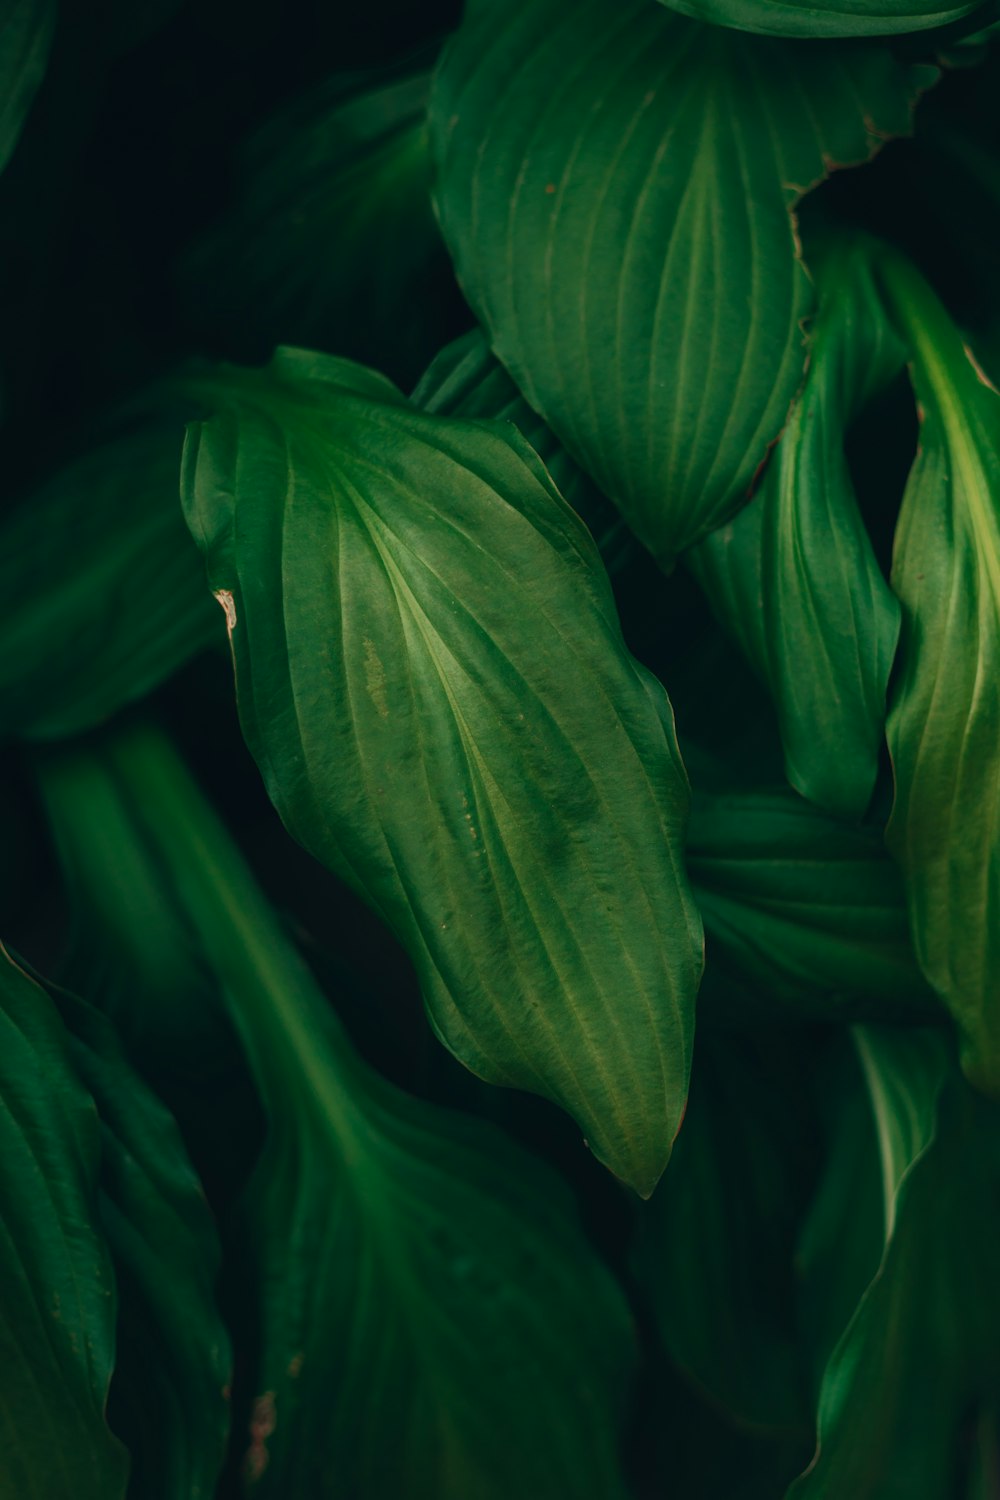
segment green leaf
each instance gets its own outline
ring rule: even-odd
[[[1000,1308],[994,1252],[1000,1230],[1000,1121],[996,1109],[967,1090],[950,1061],[948,1036],[919,1030],[860,1028],[854,1032],[863,1086],[839,1091],[838,1131],[849,1130],[860,1113],[869,1129],[869,1156],[881,1165],[880,1255],[848,1324],[829,1358],[820,1392],[818,1445],[811,1467],[788,1493],[796,1500],[837,1500],[846,1495],[866,1500],[896,1500],[961,1493],[961,1475],[971,1467],[966,1443],[968,1428],[994,1411],[1000,1388],[1000,1351],[995,1337]],[[824,1203],[825,1232],[833,1236],[825,1266],[835,1277],[843,1260],[845,1232],[853,1236],[858,1221],[857,1178],[835,1160],[833,1191],[840,1212]],[[803,1265],[807,1280],[823,1240],[814,1236]],[[824,1300],[837,1292],[822,1280],[812,1292]]]
[[[903,606],[903,627],[887,727],[897,792],[886,836],[904,876],[916,953],[926,977],[953,1014],[961,1034],[963,1063],[970,1079],[989,1092],[1000,1095],[1000,853],[1000,687],[1000,395],[985,381],[944,309],[920,275],[900,256],[885,257],[882,277],[886,298],[911,349],[913,382],[922,417],[920,449],[906,488],[895,539],[892,585]]]
[[[215,637],[216,621],[182,517],[177,494],[184,420],[148,420],[69,465],[21,505],[0,528],[0,737],[50,738],[76,733],[103,721],[125,704],[144,695]]]
[[[826,0],[818,5],[814,0],[662,0],[673,10],[697,20],[754,33],[783,37],[824,38],[880,36],[919,31],[946,26],[987,8],[980,0],[940,8],[937,0]]]
[[[418,408],[436,415],[482,418],[511,421],[540,457],[560,492],[590,529],[611,576],[624,569],[637,550],[636,543],[620,515],[563,448],[543,419],[532,410],[491,350],[483,332],[476,328],[442,350],[427,370],[410,398]]]
[[[252,141],[241,168],[239,192],[234,206],[190,257],[186,270],[187,298],[200,337],[213,337],[222,351],[238,358],[266,358],[277,342],[326,349],[379,366],[406,385],[414,381],[443,341],[468,321],[432,209],[426,119],[429,74],[409,72],[389,77],[334,78],[270,122]]]
[[[125,1495],[129,1461],[105,1422],[105,1408],[113,1361],[115,1314],[114,1280],[107,1246],[98,1225],[99,1124],[93,1102],[73,1071],[61,1022],[47,995],[0,950],[0,1192],[4,1224],[0,1245],[0,1272],[4,1287],[0,1320],[0,1443],[3,1453],[3,1493],[36,1500],[114,1500]]]
[[[439,215],[462,287],[520,390],[664,565],[738,509],[786,418],[806,364],[801,325],[814,308],[814,289],[799,258],[792,212],[799,197],[835,164],[864,161],[886,135],[906,133],[915,96],[934,76],[931,69],[906,67],[877,43],[816,44],[757,39],[697,24],[640,0],[473,0],[439,66],[430,108]]]
[[[163,899],[178,903],[195,927],[241,1034],[270,1119],[270,1140],[245,1196],[240,1304],[249,1308],[253,1391],[243,1475],[256,1494],[288,1500],[353,1495],[379,1500],[404,1494],[416,1500],[506,1500],[518,1492],[545,1500],[620,1500],[624,1493],[618,1467],[617,1431],[633,1360],[631,1324],[622,1296],[579,1232],[562,1186],[541,1164],[482,1123],[406,1097],[359,1061],[311,975],[286,938],[236,851],[166,742],[135,730],[112,745],[105,763],[136,809],[170,879]]]
[[[789,782],[804,796],[835,813],[861,818],[872,798],[883,743],[887,687],[899,630],[899,605],[883,579],[855,497],[844,448],[845,435],[854,417],[903,367],[906,352],[887,319],[874,277],[869,246],[859,239],[837,243],[821,262],[819,315],[810,342],[810,362],[805,383],[755,499],[736,518],[690,551],[685,559],[707,593],[721,624],[739,641],[776,702]]]
[[[703,945],[681,858],[689,795],[665,693],[624,648],[605,575],[590,536],[555,490],[538,458],[510,425],[442,419],[415,412],[386,381],[345,362],[285,351],[261,380],[259,396],[190,431],[183,482],[190,525],[207,555],[211,585],[226,607],[244,732],[280,814],[295,837],[364,896],[400,937],[414,961],[436,1031],[480,1077],[554,1098],[579,1122],[598,1158],[642,1193],[649,1193],[666,1164],[683,1112]]]
[[[743,1426],[803,1440],[808,1454],[813,1434],[796,1326],[794,1253],[807,1187],[812,1184],[814,1148],[804,1051],[779,1033],[763,1031],[758,1035],[700,1035],[688,1113],[667,1174],[641,1215],[632,1268],[650,1302],[663,1346],[692,1382]]]
[[[689,869],[710,944],[739,974],[761,986],[778,1007],[818,1016],[883,1018],[935,1014],[938,1005],[922,980],[910,943],[902,888],[876,829],[848,825],[829,817],[784,788],[695,792],[689,835]]]
[[[111,1027],[103,1015],[65,992],[56,1001],[71,1033],[70,1050],[78,1075],[95,1101],[101,1121],[101,1173],[100,1218],[113,1256],[119,1303],[116,1359],[109,1406],[111,1424],[133,1455],[128,1492],[139,1500],[173,1500],[214,1495],[229,1433],[230,1344],[214,1296],[221,1254],[209,1209],[172,1117],[127,1064]]]
[[[27,114],[45,72],[56,20],[56,0],[5,0],[0,20],[0,172],[7,165],[19,138]]]

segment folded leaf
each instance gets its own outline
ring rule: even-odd
[[[428,73],[393,76],[355,80],[338,76],[272,120],[256,135],[244,157],[235,207],[192,254],[187,265],[188,301],[202,339],[207,331],[224,353],[241,358],[267,358],[276,342],[297,343],[369,361],[406,384],[416,378],[441,342],[468,322],[432,209],[426,118]]]
[[[818,277],[821,298],[805,383],[754,501],[688,553],[685,559],[706,591],[720,622],[738,639],[775,700],[784,747],[787,779],[804,796],[835,813],[861,818],[872,798],[883,744],[887,686],[899,630],[899,605],[883,578],[856,501],[844,448],[846,430],[861,408],[902,369],[906,353],[884,312],[865,241],[847,240],[828,251]]]
[[[624,1493],[617,1457],[617,1429],[632,1370],[632,1326],[621,1294],[580,1233],[560,1183],[542,1165],[480,1122],[409,1098],[371,1073],[357,1058],[312,976],[291,946],[229,839],[164,741],[133,731],[113,745],[104,766],[129,800],[169,876],[163,894],[194,924],[243,1040],[269,1116],[270,1141],[246,1193],[242,1241],[247,1259],[238,1276],[241,1329],[254,1383],[243,1472],[252,1493],[295,1500],[351,1495],[380,1500],[405,1494],[416,1500],[507,1500],[519,1493],[545,1500],[620,1500]]]
[[[903,872],[915,949],[923,971],[959,1023],[965,1072],[979,1087],[1000,1095],[1000,748],[997,737],[1000,690],[1000,397],[978,370],[946,312],[922,277],[901,257],[885,258],[882,279],[888,302],[911,349],[913,382],[922,417],[920,450],[904,495],[895,541],[891,584],[903,607],[903,627],[887,729],[897,791],[886,839]]]
[[[1000,1306],[994,1254],[1000,1227],[1000,1119],[996,1109],[967,1090],[950,1061],[948,1037],[940,1032],[860,1028],[854,1033],[864,1087],[841,1091],[837,1131],[849,1130],[859,1112],[867,1118],[870,1157],[880,1163],[882,1183],[881,1253],[850,1320],[829,1359],[820,1393],[818,1446],[811,1466],[788,1493],[794,1500],[891,1499],[958,1494],[972,1466],[968,1430],[995,1411],[1000,1388],[1000,1352],[995,1338]],[[834,1276],[843,1260],[845,1234],[854,1236],[858,1222],[857,1178],[835,1165],[839,1214],[825,1204],[826,1226],[835,1239],[825,1263]],[[823,1239],[813,1236],[802,1266],[808,1283]],[[836,1295],[825,1279],[811,1290],[819,1299]]]
[[[5,167],[17,143],[25,118],[44,75],[56,21],[56,0],[6,0],[0,23],[0,172]]]
[[[0,950],[0,1202],[3,1212],[0,1258],[3,1292],[0,1310],[0,1435],[4,1494],[41,1500],[124,1500],[128,1470],[127,1455],[106,1424],[105,1409],[114,1353],[115,1302],[114,1279],[106,1242],[98,1225],[99,1124],[93,1101],[74,1073],[62,1024],[48,996]]]
[[[624,568],[637,549],[634,539],[617,511],[567,453],[542,418],[532,410],[493,353],[483,333],[478,328],[451,343],[436,357],[411,395],[412,402],[422,410],[438,415],[499,419],[512,422],[540,456],[560,492],[589,527],[611,576]]]
[[[936,1001],[921,979],[908,934],[903,890],[877,830],[848,825],[821,813],[787,789],[698,792],[694,797],[689,835],[689,870],[710,943],[740,974],[759,985],[778,1004],[820,1016],[855,1014],[872,1019],[936,1014]]]
[[[813,0],[663,0],[671,9],[699,20],[754,33],[790,37],[842,37],[881,36],[946,26],[988,8],[979,0],[967,0],[961,4],[941,7],[938,0],[824,0],[819,5]]]
[[[798,255],[792,211],[799,197],[834,165],[864,161],[887,135],[907,132],[913,99],[934,73],[900,64],[880,43],[812,44],[759,39],[700,25],[640,0],[473,0],[438,67],[430,109],[439,216],[462,286],[501,359],[527,398],[663,565],[738,509],[785,420],[806,364],[801,325],[814,309],[814,290]]]
[[[178,487],[184,420],[147,421],[67,467],[0,525],[0,736],[47,738],[76,733],[104,720],[123,705],[145,694],[216,637],[216,623],[179,506]]]
[[[681,858],[688,794],[666,695],[623,646],[607,580],[590,536],[558,494],[536,455],[510,425],[439,419],[415,412],[386,381],[348,363],[285,351],[260,381],[259,395],[189,432],[184,483],[188,519],[207,556],[211,585],[226,608],[243,729],[280,814],[300,842],[359,891],[395,930],[415,962],[435,1029],[457,1056],[483,1078],[554,1098],[581,1124],[596,1155],[640,1192],[649,1193],[666,1163],[683,1111],[703,945]]]

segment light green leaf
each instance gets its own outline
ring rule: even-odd
[[[120,1500],[125,1494],[129,1460],[104,1419],[114,1351],[115,1302],[113,1274],[106,1243],[98,1223],[99,1123],[93,1102],[74,1073],[62,1025],[49,997],[0,950],[0,1201],[3,1211],[0,1257],[3,1291],[0,1315],[0,1447],[3,1453],[0,1491],[12,1500]]]
[[[110,1025],[101,1014],[65,992],[56,1001],[70,1032],[70,1050],[77,1074],[94,1099],[101,1119],[101,1173],[100,1220],[112,1253],[119,1299],[116,1358],[108,1408],[112,1427],[133,1456],[128,1492],[138,1500],[208,1500],[215,1492],[224,1457],[229,1424],[230,1350],[214,1292],[221,1262],[217,1236],[203,1192],[172,1117],[127,1064]]]
[[[295,343],[371,362],[405,384],[414,381],[444,339],[468,323],[431,205],[426,115],[429,74],[397,72],[393,77],[334,78],[265,125],[244,156],[236,204],[192,255],[186,270],[187,298],[201,334],[214,338],[223,352],[239,358],[266,358],[277,343]]]
[[[938,1005],[921,978],[909,939],[904,898],[896,870],[885,854],[879,830],[848,825],[826,815],[784,788],[695,792],[689,835],[689,869],[710,944],[737,972],[760,986],[778,1005],[819,1016],[858,1015],[870,1018],[935,1014]]]
[[[920,449],[904,495],[895,541],[892,585],[903,607],[903,628],[887,728],[897,791],[886,837],[904,875],[916,952],[924,973],[959,1023],[965,1072],[979,1087],[1000,1095],[1000,662],[1000,397],[980,373],[945,310],[919,274],[899,256],[886,257],[882,277],[888,302],[911,349],[913,382],[922,417]]]
[[[549,1171],[497,1132],[474,1120],[409,1098],[370,1072],[357,1058],[309,971],[291,946],[231,842],[165,741],[135,730],[112,744],[103,766],[128,800],[168,876],[163,893],[196,929],[240,1032],[270,1120],[268,1146],[247,1191],[242,1236],[248,1260],[238,1284],[250,1332],[246,1345],[253,1386],[243,1477],[255,1494],[292,1500],[361,1495],[367,1500],[506,1500],[518,1493],[540,1500],[623,1500],[616,1433],[632,1372],[632,1331],[622,1296],[579,1232],[564,1189]]]
[[[75,733],[101,722],[125,704],[145,694],[215,637],[216,620],[181,513],[178,492],[184,418],[146,421],[66,467],[0,525],[0,737],[50,738]]]
[[[979,0],[970,0],[942,8],[937,0],[824,0],[824,4],[812,0],[662,0],[673,10],[698,20],[754,33],[784,37],[825,38],[879,36],[920,31],[949,25],[988,8]]]
[[[860,1114],[869,1130],[869,1155],[879,1163],[882,1186],[879,1254],[868,1282],[826,1366],[819,1399],[819,1436],[813,1463],[788,1494],[796,1500],[898,1500],[960,1493],[973,1465],[966,1437],[979,1418],[988,1419],[1000,1393],[1000,1357],[995,1334],[1000,1311],[994,1255],[1000,1229],[1000,1121],[995,1107],[975,1097],[956,1074],[946,1033],[859,1027],[853,1035],[861,1066],[860,1086],[839,1089],[836,1131],[849,1132]],[[808,1283],[824,1248],[824,1236],[834,1236],[824,1262],[827,1278],[839,1276],[846,1236],[855,1236],[858,1219],[857,1176],[834,1158],[835,1181],[827,1187],[820,1235],[808,1230],[802,1267]],[[811,1291],[818,1300],[836,1296],[836,1286],[821,1278]]]
[[[883,578],[855,498],[844,448],[845,435],[854,417],[903,367],[906,352],[887,319],[874,278],[869,245],[850,238],[831,247],[820,266],[820,309],[810,344],[810,362],[805,383],[755,499],[732,520],[687,553],[686,561],[704,588],[721,623],[741,644],[775,700],[789,781],[804,796],[835,813],[861,818],[872,798],[883,744],[887,686],[899,630],[899,605]]]
[[[388,383],[354,365],[286,350],[261,380],[258,397],[190,431],[184,481],[187,512],[228,619],[243,730],[287,827],[314,854],[357,889],[395,930],[413,958],[436,1031],[457,1056],[483,1078],[554,1098],[580,1123],[597,1157],[644,1194],[664,1169],[683,1111],[702,943],[681,851],[689,795],[665,693],[624,648],[605,573],[589,535],[556,491],[536,455],[510,425],[442,419],[415,412]]]
[[[463,288],[499,355],[523,393],[663,565],[738,510],[786,417],[806,364],[801,324],[814,310],[814,290],[798,255],[792,211],[799,197],[835,164],[864,161],[887,135],[907,132],[912,104],[934,70],[904,66],[879,43],[816,44],[759,39],[700,25],[639,0],[474,0],[439,65],[430,108],[439,215]]]
[[[437,355],[410,397],[419,409],[441,416],[459,416],[511,421],[540,457],[558,489],[590,529],[611,576],[622,570],[637,551],[636,543],[620,515],[563,448],[542,418],[532,410],[491,350],[483,332],[477,328],[446,347]]]
[[[24,121],[45,72],[55,25],[57,8],[54,0],[4,0],[0,18],[0,172],[6,166],[19,139]]]

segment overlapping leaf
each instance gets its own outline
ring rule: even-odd
[[[773,36],[819,38],[878,36],[918,31],[947,26],[986,9],[980,0],[967,0],[963,3],[942,7],[937,0],[824,0],[821,4],[814,0],[663,0],[671,9],[701,21]]]
[[[244,732],[286,825],[313,853],[357,888],[402,938],[416,964],[435,1028],[456,1054],[482,1077],[553,1097],[582,1125],[596,1156],[648,1194],[665,1164],[682,1115],[701,952],[701,928],[687,888],[681,849],[688,796],[666,695],[624,649],[606,579],[591,538],[553,487],[537,456],[509,425],[450,421],[415,412],[388,383],[356,366],[286,350],[262,379],[258,398],[191,430],[185,465],[186,511],[227,614]]]
[[[738,639],[775,699],[789,780],[801,794],[836,813],[861,817],[872,796],[883,742],[887,686],[899,629],[899,605],[883,578],[856,501],[844,448],[845,433],[860,409],[902,369],[906,353],[887,318],[873,276],[870,247],[864,240],[844,240],[829,251],[822,264],[820,311],[810,345],[810,365],[803,388],[756,497],[737,517],[689,552],[686,560],[706,591],[722,624]]]
[[[853,1013],[873,1017],[935,1013],[935,1000],[920,976],[908,934],[905,901],[896,870],[886,856],[878,830],[845,824],[819,812],[787,789],[696,792],[689,834],[689,869],[710,944],[740,974],[759,985],[775,1002],[819,1015]]]
[[[506,1500],[517,1492],[548,1500],[611,1500],[624,1494],[617,1457],[617,1427],[631,1372],[633,1334],[621,1295],[582,1237],[558,1181],[540,1164],[482,1123],[410,1099],[370,1073],[353,1052],[314,980],[285,937],[236,851],[165,742],[145,732],[122,736],[103,762],[110,786],[126,799],[166,875],[162,895],[194,925],[244,1042],[270,1118],[271,1137],[246,1195],[239,1314],[253,1390],[242,1470],[248,1491],[285,1500],[354,1495],[380,1500],[404,1493],[416,1500]]]
[[[995,1270],[1000,1174],[1000,1121],[995,1107],[975,1097],[956,1074],[946,1033],[862,1028],[855,1033],[864,1087],[841,1092],[836,1132],[849,1133],[860,1113],[868,1127],[868,1157],[881,1163],[882,1211],[877,1258],[866,1287],[827,1364],[820,1393],[818,1445],[811,1467],[788,1493],[795,1500],[838,1500],[846,1494],[865,1500],[899,1500],[916,1495],[941,1496],[966,1492],[975,1467],[969,1437],[995,1415],[1000,1388],[1000,1359],[995,1332],[1000,1311]],[[821,1232],[808,1234],[802,1264],[814,1298],[836,1298],[837,1286],[815,1277],[814,1266],[824,1253],[827,1277],[837,1278],[846,1258],[844,1240],[868,1231],[859,1214],[856,1173],[835,1157],[831,1169],[837,1177],[825,1186]]]
[[[985,382],[933,292],[905,260],[897,256],[882,263],[885,292],[911,349],[913,381],[922,413],[921,447],[904,496],[896,537],[891,583],[903,607],[903,630],[887,728],[897,790],[887,837],[904,875],[916,954],[930,983],[946,1003],[960,1026],[965,1069],[975,1082],[996,1095],[1000,1091],[1000,743],[1000,395]]]
[[[37,1500],[124,1500],[128,1470],[127,1454],[106,1425],[105,1408],[113,1363],[115,1318],[114,1278],[107,1246],[98,1224],[99,1122],[92,1100],[74,1073],[60,1019],[47,995],[0,950],[0,1201],[4,1210],[0,1252],[4,1288],[0,1316],[0,1429],[3,1495]]]
[[[56,0],[5,0],[0,19],[0,172],[5,167],[17,143],[28,110],[44,75],[56,19]]]
[[[886,135],[907,131],[912,102],[933,73],[901,64],[880,43],[848,42],[826,46],[748,37],[691,21],[640,0],[474,0],[438,68],[430,111],[439,215],[462,285],[500,357],[527,398],[663,564],[737,510],[788,413],[806,362],[801,326],[815,306],[812,285],[798,256],[791,212],[798,197],[836,164],[863,161]]]

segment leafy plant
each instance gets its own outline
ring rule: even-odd
[[[1000,822],[1000,435],[995,7],[988,3],[773,0],[436,0],[420,9],[381,0],[355,26],[304,1],[88,7],[15,0],[0,15],[0,265],[5,492],[0,520],[0,896],[1,1499],[280,1500],[988,1500],[1000,1494]]]

